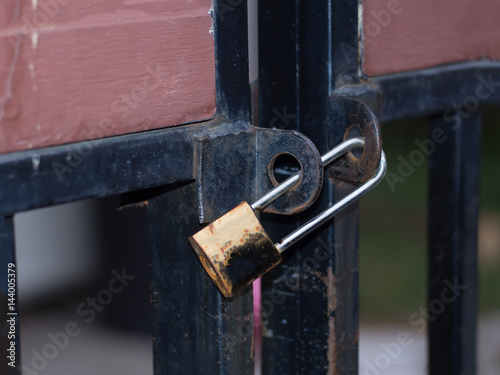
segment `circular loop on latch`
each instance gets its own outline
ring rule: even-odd
[[[283,152],[276,154],[271,160],[268,169],[269,176],[273,185],[277,186],[281,183],[287,178],[297,173],[302,172],[303,168],[301,163],[294,155],[288,152]],[[279,181],[276,177],[276,172],[280,170],[288,174],[289,175],[285,176]],[[302,180],[302,175],[300,179],[290,190],[290,191],[300,184]],[[285,170],[288,169],[288,171]]]
[[[281,154],[289,154],[296,158],[301,167],[302,175],[300,180],[294,187],[263,209],[264,212],[288,215],[294,214],[303,211],[312,205],[318,196],[322,188],[324,171],[322,165],[321,156],[313,143],[305,136],[297,132],[277,129],[273,129],[270,135],[269,130],[260,128],[258,132],[257,171],[259,183],[257,187],[256,199],[260,198],[276,186],[276,179],[273,180],[271,167],[275,158]]]
[[[364,151],[360,158],[357,158],[350,152],[338,159],[333,165],[328,168],[329,177],[339,179],[356,182],[366,182],[377,168],[381,157],[382,145],[380,130],[377,119],[371,110],[360,101],[355,99],[343,97],[336,97],[332,99],[330,106],[330,112],[332,119],[329,136],[330,147],[333,147],[340,142],[351,138],[355,135],[350,133],[357,127],[360,133],[355,136],[364,138],[365,144]]]

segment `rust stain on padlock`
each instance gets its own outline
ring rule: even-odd
[[[243,202],[237,207],[221,217],[193,236],[188,239],[197,254],[203,266],[213,281],[225,297],[230,297],[250,284],[257,278],[282,261],[281,255],[260,224],[255,214],[247,202]]]

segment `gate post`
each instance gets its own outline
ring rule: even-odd
[[[475,373],[476,363],[477,277],[477,240],[479,196],[479,154],[481,126],[481,111],[467,113],[454,113],[453,117],[439,116],[431,119],[429,132],[442,132],[443,142],[436,145],[436,150],[429,156],[429,199],[428,216],[429,220],[428,249],[428,332],[429,374],[434,375],[448,374],[454,375]]]

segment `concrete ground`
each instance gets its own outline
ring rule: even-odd
[[[87,324],[71,314],[39,314],[27,316],[22,323],[22,356],[25,367],[23,375],[40,375],[44,374],[57,375],[144,375],[153,374],[151,340],[147,335],[127,334],[107,329],[96,323]],[[387,324],[374,326],[362,323],[360,329],[360,375],[426,375],[426,348],[425,335],[416,331],[415,327]],[[480,321],[478,336],[479,340],[478,351],[478,375],[500,375],[500,313],[483,316]],[[76,321],[78,334],[66,342],[57,334],[64,331],[66,324]],[[63,348],[53,352],[54,347],[46,346],[52,343],[49,334],[60,337]],[[49,359],[40,357],[37,353],[48,355]]]
[[[375,326],[362,323],[360,327],[360,375],[426,375],[427,354],[426,333],[418,333],[416,327],[409,325],[379,325]],[[478,370],[477,375],[500,375],[500,313],[481,316],[478,328]]]
[[[23,319],[21,327],[22,364],[27,367],[23,369],[23,375],[153,375],[151,335],[125,333],[104,327],[94,322],[87,324],[77,314],[71,313],[70,314],[30,315]],[[76,322],[77,327],[70,332],[79,332],[76,336],[70,337],[67,343],[60,334],[66,330],[66,325],[71,322]],[[62,349],[58,349],[56,353],[50,345],[54,343],[49,334],[59,338]],[[37,353],[42,354],[43,359]]]

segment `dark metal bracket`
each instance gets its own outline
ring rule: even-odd
[[[279,154],[291,154],[297,159],[302,169],[303,175],[297,186],[266,208],[265,212],[289,215],[306,210],[318,197],[323,181],[323,169],[320,155],[314,144],[305,136],[295,131],[254,127],[245,121],[232,121],[217,118],[209,122],[189,125],[180,127],[95,140],[23,152],[0,155],[0,203],[4,213],[9,214],[37,208],[86,199],[125,194],[129,204],[147,199],[161,188],[174,183],[197,181],[199,216],[201,222],[211,221],[243,201],[254,201],[276,185],[273,175],[273,163]],[[350,115],[350,104],[345,104],[343,117],[332,118],[332,124],[341,122],[346,124],[357,119],[360,124],[370,125],[370,112],[363,112],[363,106],[354,101],[358,114]],[[348,128],[331,125],[331,148],[343,141],[344,133],[336,135],[335,130]]]
[[[200,133],[197,138],[195,164],[198,188],[199,218],[201,223],[214,220],[243,201],[254,201],[278,184],[273,177],[273,163],[280,154],[292,154],[298,161],[302,170],[302,178],[294,188],[264,209],[265,212],[286,215],[297,213],[307,209],[316,199],[320,193],[323,181],[323,168],[320,154],[312,142],[306,137],[298,132],[285,130],[260,128],[255,127],[244,121],[239,121],[232,124],[223,124]]]
[[[381,155],[382,147],[381,133],[378,121],[375,115],[364,103],[357,99],[341,96],[334,96],[330,99],[329,112],[330,121],[329,132],[329,147],[332,148],[337,144],[349,138],[356,136],[363,137],[365,141],[365,146],[361,155],[357,156],[354,152],[349,152],[340,158],[328,169],[329,177],[355,182],[364,182],[369,179],[378,167]]]
[[[200,133],[197,138],[195,164],[198,188],[199,214],[200,223],[211,222],[243,201],[254,201],[277,185],[273,172],[274,161],[281,154],[292,154],[298,161],[302,170],[302,178],[295,187],[263,210],[264,212],[285,215],[289,215],[301,212],[310,207],[320,193],[323,181],[323,168],[319,152],[309,139],[296,131],[262,128],[255,127],[245,121],[239,121],[232,124],[223,124]],[[363,102],[357,99],[344,96],[333,96],[330,101],[329,130],[330,149],[349,138],[358,136],[365,138],[365,146],[359,158],[352,151],[339,158],[328,170],[330,177],[356,182],[366,182],[376,170],[379,164],[382,148],[380,129],[376,116]],[[237,190],[241,194],[233,194]]]

